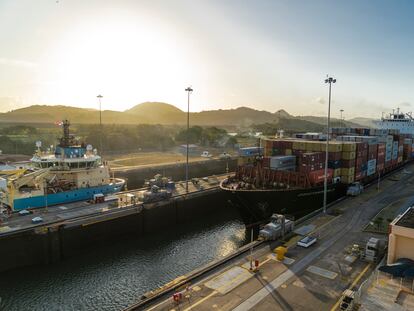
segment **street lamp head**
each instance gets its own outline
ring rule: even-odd
[[[100,99],[104,97],[102,95],[98,95],[98,96],[96,97]]]
[[[191,86],[188,87],[184,90],[188,92],[193,92],[193,90]]]
[[[330,78],[325,79],[325,83],[336,83],[336,79],[335,79],[331,77],[328,77]]]

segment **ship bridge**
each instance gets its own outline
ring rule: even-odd
[[[414,120],[411,113],[405,113],[401,112],[399,108],[398,108],[386,116],[381,118],[381,120],[375,122],[378,128],[383,129],[390,129],[399,130],[400,133],[405,134],[414,134]]]

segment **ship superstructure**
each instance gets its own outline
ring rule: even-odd
[[[15,211],[30,208],[43,207],[47,206],[92,199],[94,195],[114,193],[120,191],[126,182],[121,179],[111,178],[109,168],[107,164],[102,162],[101,157],[93,150],[91,145],[86,145],[77,141],[74,136],[69,133],[70,122],[66,120],[62,122],[63,132],[63,136],[55,149],[43,153],[40,149],[40,143],[36,153],[31,160],[33,169],[23,174],[17,174],[6,178],[2,188],[1,202]]]
[[[387,115],[382,117],[380,120],[375,122],[375,124],[379,129],[390,130],[399,130],[399,133],[404,134],[414,134],[414,120],[411,113],[404,113],[398,108],[393,110],[393,112]]]

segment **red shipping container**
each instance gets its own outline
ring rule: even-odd
[[[325,175],[325,170],[324,169],[315,171],[309,173],[309,179],[311,183],[316,184],[323,183],[324,181]],[[331,180],[333,175],[333,171],[332,169],[328,169],[327,172],[328,172],[327,177],[328,181],[330,181]]]
[[[270,158],[268,157],[264,157],[263,160],[263,166],[267,168],[270,167]]]
[[[378,146],[378,152],[385,151],[386,145],[385,143],[379,143]]]
[[[341,167],[346,168],[350,168],[355,167],[355,160],[342,160],[342,162]]]
[[[328,155],[328,160],[330,161],[334,161],[341,160],[342,153],[340,152],[329,152]]]
[[[363,179],[362,178],[362,171],[359,171],[355,173],[355,177],[354,177],[356,181]]]
[[[302,173],[308,173],[314,171],[319,170],[324,168],[324,163],[320,162],[318,163],[308,164],[304,164],[298,165],[298,171]]]
[[[368,155],[368,160],[376,159],[377,157],[377,152],[369,152]]]
[[[356,159],[356,166],[361,166],[367,163],[367,159],[365,158],[359,157],[357,158]]]
[[[366,150],[361,150],[356,152],[356,157],[367,158],[368,151]]]
[[[373,152],[377,152],[378,146],[378,144],[371,144],[373,145],[368,145],[368,152],[371,153]]]
[[[299,165],[306,164],[310,164],[321,163],[325,162],[325,154],[322,152],[314,152],[310,153],[305,153],[301,154],[298,158],[298,163]]]
[[[356,145],[356,149],[357,153],[359,151],[363,151],[368,149],[368,143],[364,142],[357,142]]]
[[[384,156],[382,157],[377,158],[377,164],[384,164],[385,162],[385,157]]]
[[[293,150],[293,155],[297,156],[299,158],[302,154],[306,152],[307,151],[301,150]]]
[[[382,164],[377,164],[377,171],[381,171],[380,172],[384,169],[384,166],[385,168],[384,163],[380,163]]]

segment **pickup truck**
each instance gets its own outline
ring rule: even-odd
[[[346,195],[347,194],[349,196],[357,196],[363,192],[363,185],[359,182],[354,182],[348,187]]]

